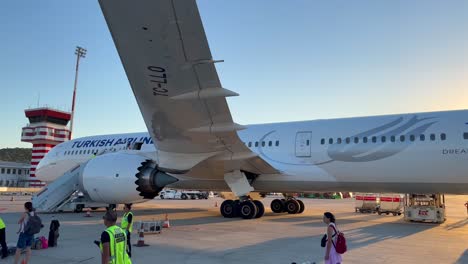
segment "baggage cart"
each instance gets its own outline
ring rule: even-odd
[[[386,215],[393,214],[393,216],[400,215],[401,215],[404,207],[404,196],[400,194],[385,193],[380,195],[380,204],[378,208],[378,213],[379,215],[386,214]]]
[[[379,205],[379,199],[378,194],[374,193],[356,193],[355,198],[355,212],[366,213],[376,213],[378,209]]]

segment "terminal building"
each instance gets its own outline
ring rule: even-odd
[[[29,182],[30,164],[11,162],[0,161],[0,187],[29,187]]]

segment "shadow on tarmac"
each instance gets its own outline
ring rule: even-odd
[[[464,264],[468,263],[468,248],[460,257],[457,261],[456,264]]]
[[[464,227],[466,225],[468,225],[468,218],[463,220],[462,220],[452,224],[448,225],[447,225],[446,229],[448,230],[452,230],[452,229]]]

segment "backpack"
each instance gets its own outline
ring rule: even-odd
[[[40,232],[40,231],[42,227],[42,222],[39,216],[35,212],[33,216],[29,213],[28,212],[29,218],[24,228],[24,233],[28,235],[34,235]]]
[[[43,236],[42,236],[38,239],[41,241],[42,249],[47,249],[48,247],[48,240]]]
[[[333,228],[336,234],[337,234],[336,245],[332,242],[335,248],[336,252],[340,254],[344,254],[347,250],[346,240],[344,235],[345,234],[341,232],[337,232],[337,231],[333,225],[331,225]]]

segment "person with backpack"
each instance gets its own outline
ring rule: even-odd
[[[14,263],[18,264],[21,254],[22,250],[26,249],[26,258],[20,263],[28,263],[31,256],[31,247],[34,239],[34,235],[38,233],[41,229],[42,225],[41,221],[34,210],[31,202],[26,202],[24,205],[25,212],[22,215],[18,222],[20,228],[18,232],[19,236],[17,244],[17,248],[16,250]]]
[[[329,212],[325,212],[323,217],[323,221],[327,226],[327,232],[326,237],[324,236],[323,240],[326,240],[325,246],[326,250],[324,259],[326,264],[338,264],[342,263],[342,259],[341,255],[346,251],[346,244],[344,244],[344,252],[341,243],[338,239],[341,235],[344,240],[344,237],[337,229],[335,222],[336,220],[333,214]]]

